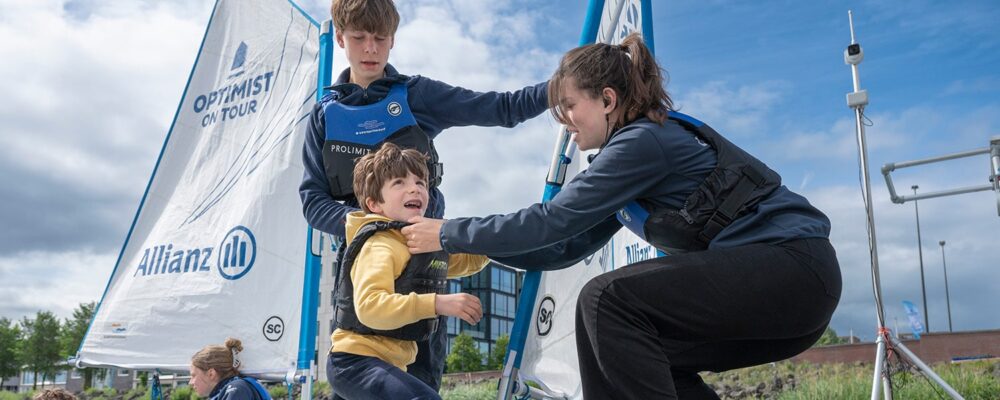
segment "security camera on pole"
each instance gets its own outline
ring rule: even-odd
[[[864,109],[868,102],[868,92],[860,89],[858,66],[865,56],[860,44],[855,40],[852,11],[848,11],[851,36],[851,43],[845,51],[845,62],[851,66],[854,91],[847,94],[847,105],[855,111],[857,140],[859,150],[864,204],[866,209],[873,289],[876,305],[878,328],[876,343],[877,351],[871,396],[871,400],[879,400],[881,387],[885,399],[892,399],[892,388],[886,363],[888,350],[886,342],[891,342],[894,350],[901,352],[900,358],[905,357],[914,364],[927,376],[933,380],[947,392],[953,399],[964,399],[960,395],[896,338],[890,335],[885,323],[878,263],[877,246],[870,183],[869,179],[867,146],[864,129]]]

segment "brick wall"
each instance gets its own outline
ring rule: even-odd
[[[906,339],[901,342],[927,364],[950,362],[953,358],[990,355],[994,357],[1000,357],[1000,330],[979,331],[946,333],[932,333],[922,335],[920,340]],[[792,358],[792,362],[832,363],[875,362],[875,343],[856,343],[812,348]]]

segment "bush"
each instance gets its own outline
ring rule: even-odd
[[[181,386],[173,389],[169,396],[170,400],[186,400],[197,399],[197,393],[194,392],[190,386]]]
[[[312,391],[313,393],[313,398],[328,397],[332,397],[332,389],[327,381],[323,380],[320,380],[313,383]]]
[[[25,395],[12,392],[4,391],[0,391],[0,400],[25,400],[29,399]]]
[[[268,391],[271,397],[276,400],[286,398],[288,394],[288,389],[286,385],[278,384],[280,385],[275,385],[268,388]]]
[[[148,388],[144,386],[138,386],[124,393],[121,400],[150,400],[151,397]]]

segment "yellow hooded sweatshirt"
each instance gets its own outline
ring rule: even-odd
[[[401,274],[411,257],[405,239],[397,229],[376,232],[362,247],[350,272],[354,293],[354,308],[360,322],[373,329],[382,330],[395,329],[423,319],[436,318],[435,301],[437,294],[395,293],[394,282]],[[332,342],[331,352],[341,352],[378,358],[405,371],[407,366],[416,360],[417,349],[416,342],[396,339],[375,335],[365,335],[337,328],[331,336]],[[452,254],[449,258],[448,279],[471,275],[482,270],[489,261],[484,255]],[[387,217],[376,214],[365,215],[363,211],[354,211],[347,216],[346,227],[346,243],[351,243],[360,227],[370,222],[379,220],[390,221]]]

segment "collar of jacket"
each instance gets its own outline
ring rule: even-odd
[[[348,105],[368,105],[382,100],[388,93],[391,87],[396,84],[405,82],[410,79],[408,76],[400,74],[392,65],[387,65],[384,70],[385,76],[374,81],[366,88],[363,88],[359,85],[349,82],[350,78],[350,68],[345,69],[339,76],[337,82],[326,89],[330,90],[338,102]]]

